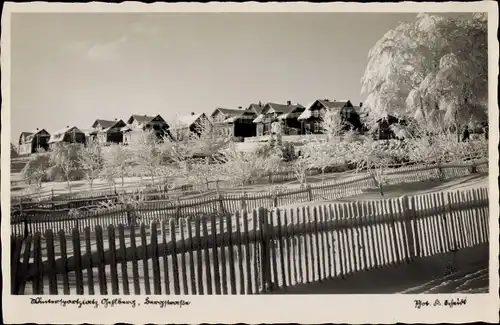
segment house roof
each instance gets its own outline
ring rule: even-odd
[[[216,110],[212,113],[212,117],[217,111],[221,111],[220,112],[228,117],[238,116],[243,114],[244,112],[244,110],[240,109],[234,109],[220,108],[216,108]]]
[[[207,116],[203,113],[198,113],[200,114],[196,114],[181,116],[178,117],[176,122],[175,125],[174,129],[184,128],[189,127],[195,123],[200,117],[205,116]]]
[[[116,120],[110,120],[96,119],[92,126],[94,129],[98,124],[103,128],[110,128],[112,127],[120,121]]]
[[[73,131],[76,133],[81,133],[85,134],[85,133],[75,126],[71,127],[67,127],[63,129],[61,129],[55,132],[50,136],[49,143],[59,142],[63,140],[65,134],[71,131]]]
[[[157,117],[159,115],[155,116],[139,115],[134,114],[128,119],[127,123],[130,124],[135,120],[139,123],[142,124],[147,124]]]
[[[263,114],[259,114],[253,121],[253,123],[259,123],[263,120],[264,116]]]
[[[350,100],[332,100],[334,101],[320,99],[316,101],[319,102],[325,107],[328,108],[341,108],[345,106],[349,103],[350,105]]]
[[[272,108],[276,113],[281,114],[291,113],[298,109],[305,109],[305,107],[299,104],[289,104],[291,105],[283,104],[272,103],[268,103],[264,106],[264,110],[267,107]]]
[[[251,104],[250,104],[247,110],[253,110],[256,114],[260,114],[264,108],[264,105],[261,105],[253,103]]]
[[[20,137],[19,135],[19,139],[20,141],[23,136],[29,141],[31,141],[34,136],[39,133],[43,131],[50,135],[45,129],[38,129],[40,130],[35,130],[31,132],[21,132]]]

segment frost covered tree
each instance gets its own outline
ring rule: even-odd
[[[152,184],[154,185],[155,178],[158,174],[159,167],[161,163],[162,157],[160,152],[158,148],[158,144],[156,136],[151,132],[146,132],[140,135],[138,139],[134,144],[131,150],[132,150],[134,156],[134,160],[138,165],[141,175],[145,175],[151,178]]]
[[[124,180],[125,176],[129,173],[133,159],[133,156],[130,150],[125,146],[121,144],[114,144],[109,147],[109,154],[107,158],[104,163],[103,173],[105,178],[109,179],[120,178],[122,188],[124,185]]]
[[[30,159],[24,167],[21,172],[23,179],[30,185],[34,183],[37,189],[41,189],[43,179],[46,177],[48,168],[50,167],[50,156],[45,153],[38,153],[40,154],[31,155]]]
[[[230,141],[230,137],[222,136],[216,132],[214,127],[212,123],[209,119],[200,119],[195,126],[197,133],[191,133],[189,137],[188,144],[192,156],[206,157],[212,160],[223,150],[228,147]]]
[[[224,157],[221,171],[226,179],[227,179],[233,184],[241,187],[242,193],[244,193],[244,185],[248,184],[252,178],[260,176],[263,170],[262,160],[256,157],[253,151],[241,151],[237,149],[235,145],[232,142],[227,149],[223,151]]]
[[[79,162],[85,176],[85,178],[89,184],[91,191],[93,188],[93,183],[95,179],[99,177],[99,174],[103,167],[104,163],[101,147],[97,141],[89,140],[85,147],[83,147],[79,150],[78,155]]]
[[[71,173],[79,168],[79,164],[78,153],[81,149],[82,145],[78,144],[69,143],[69,144],[64,143],[59,145],[52,151],[51,158],[51,164],[61,170],[67,183],[68,190],[69,190],[71,194],[71,186],[70,182],[71,178]]]
[[[323,131],[327,136],[327,140],[330,141],[335,137],[340,136],[345,126],[340,113],[338,110],[331,109],[321,110],[321,127]]]
[[[390,114],[400,117],[414,117],[420,119],[437,119],[459,131],[465,124],[487,120],[487,99],[488,95],[487,78],[487,29],[486,14],[476,14],[470,19],[446,17],[424,13],[420,13],[413,22],[402,23],[394,29],[387,32],[374,46],[369,53],[369,61],[362,79],[362,91],[368,96],[363,106],[369,109],[370,118],[374,120],[386,114]]]

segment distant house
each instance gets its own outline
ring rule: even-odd
[[[248,106],[247,111],[250,111],[256,114],[257,115],[259,115],[262,111],[263,110],[265,105],[264,105],[260,102],[257,104],[253,103]]]
[[[96,132],[91,132],[92,135],[95,135],[95,138],[99,144],[104,145],[108,145],[114,143],[123,143],[123,134],[120,129],[126,126],[125,122],[122,120],[116,120],[112,121],[108,120],[97,119],[92,125],[92,129]]]
[[[159,138],[169,135],[169,126],[167,122],[159,115],[154,116],[140,115],[132,115],[127,121],[126,125],[120,128],[123,135],[123,143],[128,144],[133,143],[143,132],[148,131],[152,132]]]
[[[19,138],[19,142],[18,151],[19,155],[25,155],[35,153],[39,149],[49,150],[49,146],[50,134],[44,129],[37,129],[32,132],[22,132]]]
[[[257,126],[257,131],[256,129],[257,136],[269,135],[275,132],[273,127],[279,126],[282,134],[301,134],[301,124],[297,119],[305,109],[305,107],[299,104],[292,104],[290,100],[286,104],[266,103],[260,113],[253,121]]]
[[[332,111],[338,111],[345,125],[344,130],[352,129],[357,130],[362,130],[362,124],[360,119],[359,110],[362,104],[361,102],[359,106],[353,106],[350,100],[335,100],[331,101],[328,99],[318,99],[306,110],[297,118],[301,123],[301,128],[305,134],[319,134],[323,133],[321,124],[322,122],[322,114],[327,110]]]
[[[216,132],[223,136],[228,136],[234,138],[239,138],[252,137],[256,135],[256,126],[253,122],[257,115],[253,110],[246,110],[241,107],[238,109],[216,108],[210,117]]]
[[[394,133],[391,128],[391,125],[398,123],[403,124],[405,124],[405,121],[394,116],[390,115],[386,115],[376,120],[376,133],[375,131],[374,137],[379,140],[384,140],[397,138],[396,137]]]
[[[199,136],[202,132],[201,128],[203,124],[211,125],[210,119],[206,115],[205,113],[195,113],[193,112],[189,115],[181,116],[177,118],[175,125],[170,129],[170,134],[172,139],[177,140],[181,140],[192,135]]]
[[[49,145],[50,149],[54,149],[58,145],[65,143],[75,143],[86,144],[86,136],[84,132],[83,132],[75,126],[71,127],[67,126],[67,127],[61,130],[55,132],[50,136]]]

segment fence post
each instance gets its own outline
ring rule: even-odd
[[[26,239],[28,236],[29,235],[28,220],[27,216],[24,214],[23,209],[23,205],[24,204],[20,203],[20,216],[23,221],[24,227],[24,238]]]
[[[308,196],[308,200],[311,201],[313,200],[312,195],[312,188],[310,184],[308,184],[307,187]]]
[[[401,200],[403,217],[405,221],[405,229],[408,246],[409,255],[409,259],[407,263],[411,262],[420,255],[420,251],[418,233],[417,231],[413,232],[412,225],[414,225],[414,229],[416,229],[416,216],[413,201],[412,202],[411,209],[409,203],[409,197],[405,195],[401,197]]]
[[[176,217],[179,218],[181,217],[181,213],[180,200],[178,197],[176,200]]]
[[[272,287],[271,278],[271,259],[270,261],[271,253],[271,246],[269,232],[269,223],[266,209],[262,207],[258,209],[258,217],[260,226],[261,234],[261,245],[262,249],[261,252],[260,267],[262,278],[263,291],[266,292],[270,291]]]
[[[222,193],[219,193],[218,197],[219,205],[219,212],[222,213],[224,212],[224,206],[223,197]]]

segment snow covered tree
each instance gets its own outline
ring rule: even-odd
[[[132,154],[131,150],[122,144],[112,144],[109,148],[109,154],[104,162],[104,167],[102,171],[104,177],[120,178],[122,188],[124,185],[124,180],[125,176],[129,173],[134,158]]]
[[[153,185],[155,178],[158,174],[159,167],[161,163],[162,157],[159,149],[158,148],[158,144],[156,136],[151,132],[146,132],[140,135],[138,139],[131,149],[133,153],[135,162],[137,163],[141,173],[141,175],[146,175],[150,177]]]
[[[390,165],[399,160],[405,155],[406,151],[399,148],[390,147],[390,142],[378,142],[369,137],[363,137],[362,141],[357,141],[350,144],[350,148],[347,157],[349,162],[356,165],[356,172],[365,171],[369,174],[378,188],[382,197],[384,194],[383,187],[386,182],[387,173],[387,169]]]
[[[81,148],[78,153],[78,157],[80,165],[83,170],[86,179],[89,184],[91,191],[92,189],[94,180],[99,177],[99,174],[102,169],[104,164],[104,160],[102,154],[101,148],[98,142],[90,139],[85,147]]]
[[[212,123],[209,119],[200,119],[195,126],[197,133],[191,133],[188,142],[188,146],[190,149],[191,156],[206,157],[212,160],[223,150],[229,146],[230,138],[226,136],[222,136],[216,132],[214,127]]]
[[[36,188],[41,188],[43,179],[46,177],[48,168],[50,167],[50,155],[43,153],[31,155],[30,159],[24,167],[21,172],[23,179],[31,185],[34,181]]]
[[[80,144],[67,143],[58,145],[52,152],[51,159],[52,165],[58,167],[63,172],[67,185],[68,189],[71,194],[71,186],[70,182],[71,178],[71,173],[79,168],[79,164],[78,153],[81,149],[82,145]]]
[[[323,131],[327,136],[327,140],[330,141],[335,137],[340,136],[345,126],[340,113],[338,110],[331,109],[321,110],[321,127]]]
[[[487,99],[488,95],[487,78],[487,24],[484,14],[476,14],[470,19],[456,18],[420,13],[414,22],[401,23],[398,27],[387,32],[374,46],[369,53],[369,61],[362,79],[362,91],[368,95],[364,105],[369,111],[369,117],[373,120],[389,114],[399,117],[413,117],[420,118],[433,115],[458,131],[467,123],[484,120],[487,116]]]
[[[241,151],[237,149],[235,145],[232,142],[227,149],[223,151],[224,157],[221,171],[223,176],[236,186],[241,186],[242,191],[244,194],[244,185],[248,184],[252,178],[260,176],[262,174],[263,168],[262,160],[256,157],[254,152],[250,151]]]

